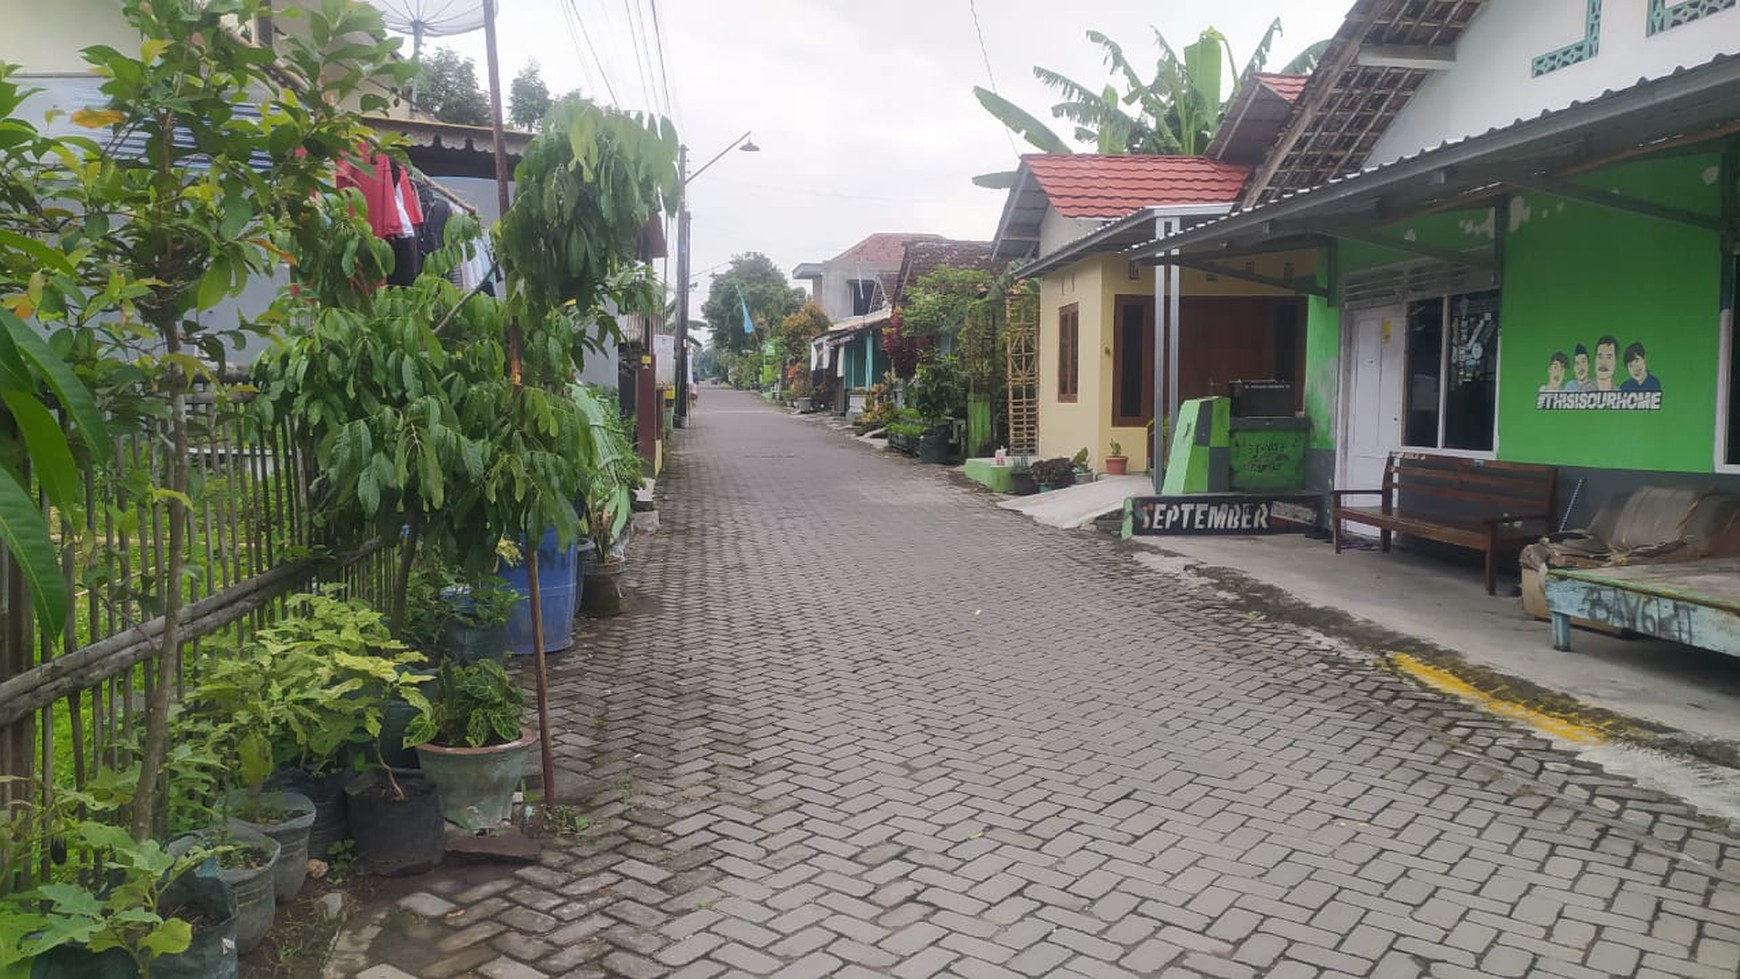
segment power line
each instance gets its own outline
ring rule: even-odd
[[[675,94],[670,85],[664,42],[664,31],[659,11],[658,0],[648,0],[652,15],[659,62],[659,66],[665,89],[668,114],[674,121],[677,115],[677,108]]]
[[[569,34],[575,54],[575,58],[579,63],[586,90],[590,95],[597,90],[588,61],[584,56],[582,36],[578,28],[578,13],[573,7],[573,0],[565,0],[560,6],[566,28]]]
[[[578,27],[586,48],[598,68],[599,75],[608,94],[612,105],[619,105],[620,101],[611,82],[610,74],[594,43],[586,26],[585,18],[579,11],[576,0],[566,0],[568,7],[572,9],[575,23]]]
[[[991,91],[995,94],[1000,95],[985,42],[984,36],[976,8],[975,0],[966,0],[969,10]],[[1003,127],[1005,136],[1013,154],[1020,154],[1007,127]]]
[[[634,10],[638,8],[638,4],[632,4],[632,0],[622,0],[622,4],[632,50],[635,56],[636,64],[648,109],[656,111],[659,106],[656,83],[652,82],[643,33],[637,29]]]
[[[648,41],[647,14],[640,0],[625,0],[631,7],[640,40],[647,57],[649,81],[653,88],[654,100],[653,111],[668,117],[670,113],[670,104],[668,81],[665,77],[665,69],[662,58],[662,47],[655,59],[653,43]]]

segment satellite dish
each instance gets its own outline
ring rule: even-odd
[[[403,34],[410,34],[413,40],[413,60],[419,57],[424,36],[445,36],[467,33],[484,27],[486,16],[484,0],[367,0],[371,4],[382,12],[387,29]]]

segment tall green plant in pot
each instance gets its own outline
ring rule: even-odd
[[[489,659],[469,664],[445,663],[438,672],[433,708],[426,724],[412,731],[411,740],[423,741],[416,746],[421,769],[440,790],[446,819],[466,832],[477,833],[496,828],[510,819],[513,793],[523,778],[527,754],[537,740],[536,730],[522,725],[523,693],[501,664]]]
[[[642,461],[629,436],[626,422],[615,407],[614,400],[591,386],[576,386],[573,397],[593,430],[593,441],[597,449],[596,465],[584,478],[580,506],[591,548],[582,547],[580,608],[602,614],[615,614],[621,610],[623,598],[619,581],[626,557],[623,545],[633,508],[633,495],[643,482]]]

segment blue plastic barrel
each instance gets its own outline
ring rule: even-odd
[[[565,650],[573,644],[573,623],[579,599],[577,544],[558,549],[555,530],[545,532],[538,551],[543,638],[545,653],[553,653]],[[511,612],[508,622],[509,650],[516,655],[529,655],[534,653],[528,578],[525,564],[509,565],[505,563],[497,575],[522,597]]]

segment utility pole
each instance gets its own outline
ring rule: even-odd
[[[690,216],[687,206],[687,184],[735,148],[747,152],[760,152],[752,139],[750,131],[746,131],[690,175],[687,168],[687,146],[679,147],[679,188],[677,222],[677,316],[678,320],[675,333],[676,359],[674,422],[677,427],[686,427],[689,418],[688,331],[690,256]]]
[[[689,419],[689,366],[688,335],[690,255],[690,219],[687,204],[687,146],[681,146],[679,152],[679,184],[677,223],[677,320],[675,332],[675,393],[674,418],[676,427],[687,427]]]

